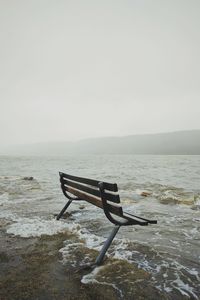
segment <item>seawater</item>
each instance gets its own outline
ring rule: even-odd
[[[73,251],[82,247],[83,240],[86,248],[100,250],[105,239],[112,227],[103,214],[102,210],[84,202],[74,203],[69,207],[70,217],[65,220],[56,221],[54,214],[59,212],[66,202],[60,188],[58,172],[62,171],[71,174],[111,182],[116,182],[119,187],[121,201],[125,210],[134,214],[158,220],[158,224],[145,227],[133,226],[121,228],[108,253],[109,256],[133,263],[152,274],[152,284],[160,290],[167,292],[171,298],[182,297],[190,299],[200,299],[200,156],[162,156],[130,155],[92,155],[92,156],[40,157],[16,157],[0,156],[0,224],[5,227],[7,233],[21,236],[25,238],[45,234],[52,235],[67,230],[77,235],[76,239],[68,240],[60,251],[63,256],[63,264],[67,260],[74,264],[78,263],[73,258]],[[86,284],[95,280],[100,282],[98,269],[83,278],[82,282]],[[91,259],[87,256],[82,264],[86,263]],[[148,193],[147,198],[141,195],[144,191]],[[34,180],[27,180],[31,175]]]

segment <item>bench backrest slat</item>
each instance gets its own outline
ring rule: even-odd
[[[97,197],[80,190],[73,188],[74,187],[65,186],[65,190],[70,193],[84,200],[88,201],[88,202],[93,204],[98,207],[103,209],[103,206],[101,198]],[[114,215],[122,216],[123,213],[122,208],[120,205],[112,203],[107,203],[108,208],[111,213],[116,214]]]
[[[73,181],[63,178],[61,183],[65,185],[65,186],[69,186],[85,192],[93,195],[99,197],[101,197],[100,191],[98,187],[89,185],[81,184],[74,181]],[[104,197],[109,201],[111,201],[115,203],[120,203],[120,201],[119,194],[112,194],[108,192],[105,191],[104,193]],[[113,191],[112,193],[114,193]]]
[[[123,215],[123,211],[120,202],[120,198],[118,192],[117,184],[103,182],[103,186],[104,188],[102,192],[100,190],[100,181],[95,180],[91,179],[74,176],[60,172],[60,180],[62,189],[65,195],[66,191],[67,192],[77,197],[81,200],[81,199],[93,204],[98,207],[99,207],[116,215],[121,216]],[[106,203],[102,201],[106,201]]]
[[[60,172],[60,176],[62,176],[62,178],[70,179],[70,180],[74,181],[88,185],[95,186],[93,187],[98,187],[99,185],[99,181],[91,179],[86,178],[78,177],[63,173]],[[104,182],[104,186],[106,190],[113,192],[118,192],[118,188],[116,183],[110,183]]]

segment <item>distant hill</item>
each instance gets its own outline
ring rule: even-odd
[[[93,154],[159,154],[172,155],[170,154],[179,155],[200,155],[200,130],[191,130],[189,131],[181,131],[169,133],[135,135],[120,137],[114,137],[94,138],[82,140],[75,142],[62,142],[42,143],[16,146],[0,149],[0,154],[7,155],[54,155]]]

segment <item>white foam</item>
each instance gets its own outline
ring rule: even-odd
[[[71,240],[67,240],[66,245],[58,251],[62,253],[64,263],[68,260],[75,249],[84,246],[88,248],[89,249],[93,249],[98,251],[101,249],[104,239],[95,235],[90,233],[87,229],[83,228],[81,228],[79,224],[71,223],[67,225],[67,230],[75,234],[80,242],[74,241],[73,239]],[[82,264],[87,263],[85,262],[89,260],[89,257],[85,257],[84,262],[80,263]],[[71,265],[76,265],[76,262],[71,260]]]
[[[3,204],[8,202],[9,200],[9,193],[6,192],[0,195],[0,205],[4,205]]]
[[[94,283],[99,283],[95,278],[99,271],[103,269],[104,268],[102,265],[101,267],[97,267],[90,273],[83,276],[81,280],[81,283],[85,284]]]
[[[199,299],[197,295],[195,293],[193,288],[187,284],[184,283],[177,274],[178,278],[177,279],[173,281],[173,287],[175,288],[184,296],[190,297],[191,295],[191,293],[194,298],[195,299]]]
[[[89,233],[86,229],[82,229],[78,232],[81,239],[84,239],[86,247],[88,247],[90,249],[100,250],[103,242],[104,242],[104,239],[103,238],[98,236],[94,234]]]
[[[11,221],[17,220],[17,216],[9,211],[5,210],[0,210],[0,219],[5,219]]]
[[[101,267],[97,267],[90,273],[83,276],[81,280],[81,283],[86,284],[95,284],[93,283],[104,285],[110,286],[112,287],[119,292],[120,296],[120,298],[124,298],[122,297],[124,296],[122,292],[115,284],[97,280],[98,273],[104,268],[102,265]],[[100,278],[102,278],[101,276]]]
[[[198,208],[200,208],[200,198],[197,198],[195,202],[195,206]]]
[[[63,261],[61,262],[68,262],[66,261],[70,260],[70,264],[75,267],[77,263],[75,259],[74,261],[72,258],[72,255],[76,248],[78,248],[82,246],[84,244],[79,242],[73,242],[75,243],[70,243],[66,245],[64,245],[66,246],[62,248],[58,251],[62,253]]]
[[[17,218],[14,223],[8,226],[7,231],[8,234],[12,234],[26,238],[31,237],[38,237],[42,235],[53,235],[62,232],[66,231],[66,224],[60,221],[54,220],[56,219],[50,220],[43,220],[40,218],[36,217],[31,219],[29,218]]]

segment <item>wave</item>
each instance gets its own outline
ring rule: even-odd
[[[200,202],[200,191],[189,191],[179,187],[157,184],[159,183],[149,183],[139,184],[129,182],[121,185],[120,190],[120,195],[124,202],[128,203],[141,201],[146,198],[150,202],[153,198],[157,200],[162,204],[166,205],[167,204],[181,204],[191,206],[199,206]]]

